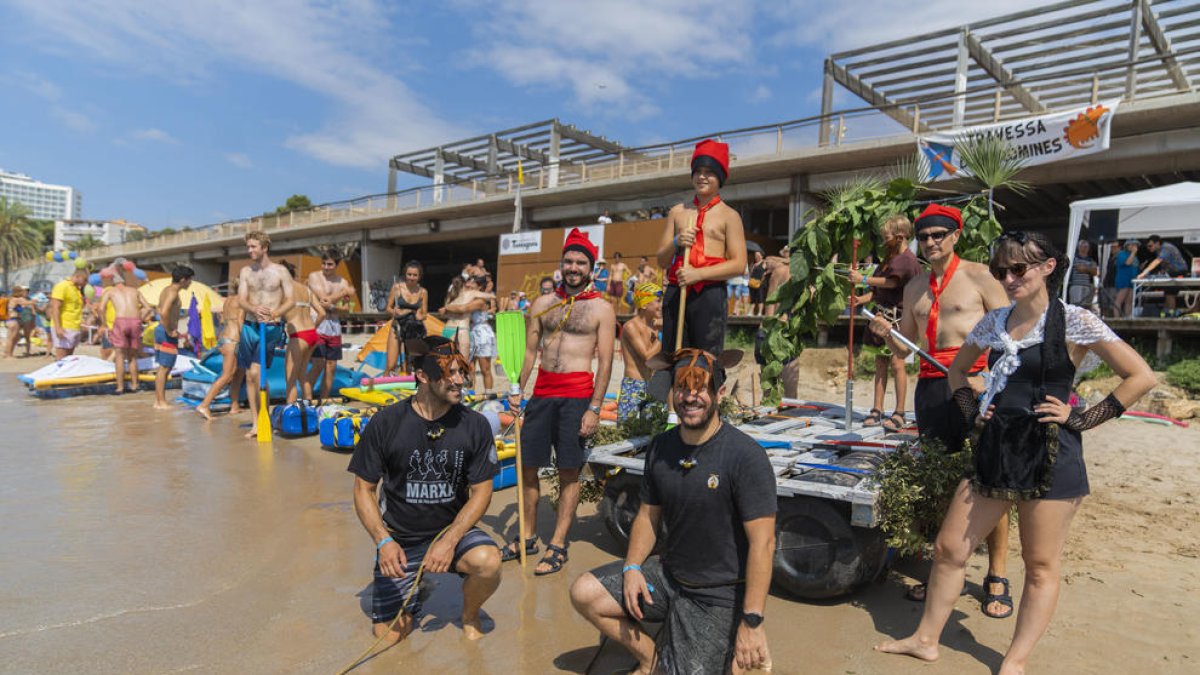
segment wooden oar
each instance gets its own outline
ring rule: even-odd
[[[680,283],[679,288],[680,297],[679,299],[677,325],[675,340],[675,351],[681,350],[684,330],[686,304],[688,293],[688,287]],[[690,268],[689,261],[691,245],[683,247],[683,262],[682,269],[686,270]],[[696,219],[689,213],[688,219],[689,223],[688,227],[688,231],[694,230]]]

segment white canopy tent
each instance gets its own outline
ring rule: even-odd
[[[1200,234],[1200,182],[1182,182],[1173,185],[1109,196],[1072,202],[1070,206],[1070,220],[1067,252],[1068,258],[1073,258],[1082,227],[1094,211],[1118,211],[1117,239],[1144,238],[1153,234],[1166,238]]]

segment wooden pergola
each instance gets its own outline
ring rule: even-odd
[[[835,54],[825,59],[820,142],[824,145],[830,141],[834,87],[836,83],[914,132],[957,128],[1035,114],[1084,103],[1117,98],[1131,100],[1157,95],[1191,91],[1200,59],[1200,3],[1190,0],[1073,0],[975,23]]]

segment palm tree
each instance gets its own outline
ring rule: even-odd
[[[71,248],[80,252],[99,247],[104,245],[104,242],[90,234],[85,234],[78,239],[71,243]]]
[[[3,288],[9,288],[9,272],[11,264],[23,258],[35,257],[41,252],[41,233],[32,223],[28,217],[31,212],[27,207],[18,202],[11,202],[5,197],[0,197],[0,263],[3,267]]]

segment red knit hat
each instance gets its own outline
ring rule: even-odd
[[[963,226],[961,211],[956,208],[934,203],[927,206],[916,219],[914,223],[915,232],[930,227],[944,227],[950,230],[961,230]]]
[[[691,170],[693,175],[699,167],[706,167],[714,171],[718,177],[719,185],[723,186],[728,177],[729,167],[729,146],[723,143],[707,139],[696,144],[691,161]]]
[[[599,249],[590,240],[587,233],[583,232],[578,228],[573,228],[566,237],[563,248],[563,254],[570,250],[578,251],[586,255],[594,268]]]

